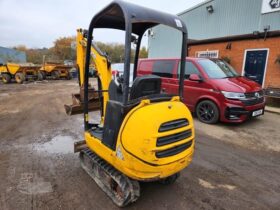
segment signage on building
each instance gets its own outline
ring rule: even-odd
[[[262,9],[262,14],[273,12],[280,11],[280,0],[263,0]]]
[[[196,53],[196,57],[203,58],[218,58],[219,56],[219,52],[218,50],[214,50],[208,51],[208,50],[206,51],[197,51]]]

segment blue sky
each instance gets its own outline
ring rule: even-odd
[[[0,46],[9,47],[20,45],[24,45],[31,48],[51,47],[54,40],[60,37],[75,35],[76,28],[87,28],[90,21],[94,14],[112,1],[110,0],[30,0],[0,0]],[[178,0],[174,1],[166,0],[126,0],[133,3],[170,13],[176,14],[199,3],[203,2],[203,0]],[[94,37],[96,41],[111,42],[123,42],[123,35],[121,32],[113,31],[108,31],[101,29],[95,32]]]

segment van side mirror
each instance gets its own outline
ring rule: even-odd
[[[3,66],[3,63],[0,63],[0,66]]]
[[[189,80],[193,81],[202,82],[203,81],[201,77],[197,74],[192,74],[189,76]]]

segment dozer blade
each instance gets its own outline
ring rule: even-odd
[[[134,202],[139,198],[140,194],[140,189],[139,182],[131,179],[126,176],[117,170],[112,166],[88,149],[83,149],[80,153],[80,159],[82,167],[95,181],[100,188],[108,195],[117,206],[122,207],[126,206]]]
[[[84,149],[87,149],[86,141],[84,140],[76,142],[74,144],[74,153],[80,152]]]
[[[84,107],[83,103],[79,103],[81,104],[64,105],[65,110],[67,115],[74,115],[83,113]],[[98,102],[92,101],[94,102],[89,102],[88,105],[88,110],[91,111],[96,111],[100,110],[100,104],[98,100]]]
[[[64,105],[65,110],[68,115],[74,115],[83,113],[84,107],[84,103],[78,100],[77,101],[76,95],[80,95],[78,94],[73,94],[73,104],[71,105]],[[88,102],[88,110],[91,111],[95,111],[100,110],[100,101],[97,99],[96,99]]]

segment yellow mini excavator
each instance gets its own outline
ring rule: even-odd
[[[81,94],[77,94],[78,101],[76,106],[81,105],[78,109],[83,111],[84,117],[84,136],[85,140],[74,144],[75,151],[80,153],[81,164],[85,171],[94,179],[97,184],[113,201],[117,205],[122,207],[136,201],[140,195],[140,189],[139,182],[159,181],[163,183],[173,183],[179,176],[179,172],[190,164],[194,150],[194,133],[193,120],[190,112],[183,102],[183,90],[186,50],[187,30],[183,21],[177,16],[164,13],[122,1],[114,1],[93,17],[87,31],[78,30],[77,41],[77,58],[80,74]],[[142,37],[147,30],[160,24],[179,30],[182,35],[182,42],[181,59],[179,75],[179,86],[178,93],[173,95],[164,93],[161,89],[161,78],[154,75],[148,75],[137,78],[137,67],[139,51]],[[118,84],[112,79],[110,63],[106,55],[101,52],[94,44],[92,38],[94,28],[103,28],[116,29],[125,31],[125,56],[123,80]],[[95,65],[98,88],[89,87],[89,69],[91,62]],[[136,44],[133,74],[133,85],[129,87],[131,48],[132,42]],[[89,118],[89,111],[100,109],[101,119],[99,124],[93,123]],[[66,110],[73,109],[73,106],[67,106]]]

